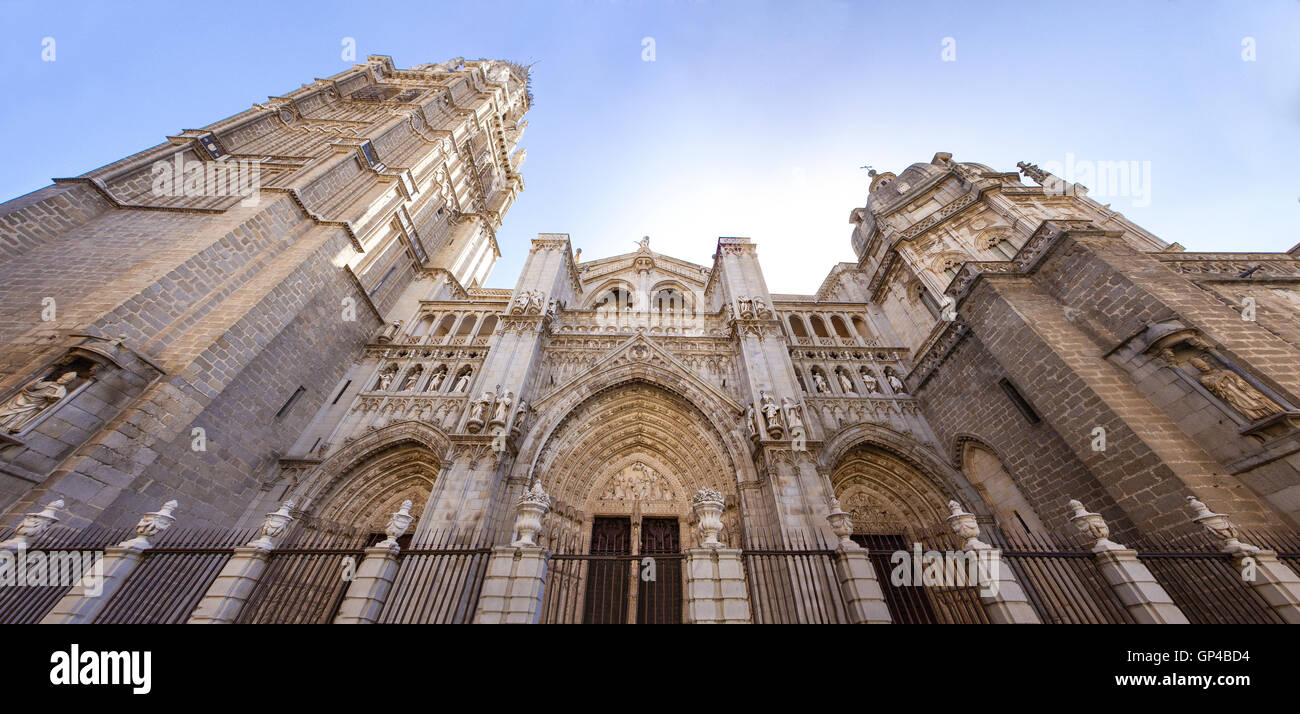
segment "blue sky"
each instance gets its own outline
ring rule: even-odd
[[[1063,164],[1122,160],[1150,178],[1149,193],[1093,196],[1188,250],[1283,251],[1300,241],[1300,180],[1292,166],[1300,153],[1300,2],[834,2],[284,3],[265,1],[215,3],[5,3],[0,48],[7,97],[0,108],[0,198],[11,198],[156,144],[169,134],[207,124],[350,65],[340,57],[344,37],[355,37],[358,57],[387,53],[400,67],[462,56],[536,62],[524,191],[499,233],[503,254],[488,285],[511,287],[534,234],[566,231],[588,259],[634,250],[633,241],[648,233],[654,250],[708,265],[718,235],[747,235],[756,241],[771,291],[812,292],[835,262],[851,259],[849,211],[865,202],[866,165],[897,172],[940,151],[1009,171],[1018,160]],[[41,61],[44,37],[55,38],[55,62]],[[654,62],[643,61],[646,37],[654,38]]]

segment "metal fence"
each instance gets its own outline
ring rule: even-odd
[[[833,548],[824,541],[820,533],[780,532],[752,529],[745,536],[742,557],[745,565],[752,621],[756,623],[767,624],[813,623],[832,624],[849,622],[835,568]]]
[[[0,624],[27,624],[39,622],[71,588],[70,584],[54,585],[26,585],[16,584],[0,586]],[[55,554],[86,552],[100,553],[105,548],[120,542],[133,534],[132,529],[91,527],[84,529],[74,529],[63,527],[54,527],[45,532],[33,542],[27,553],[29,560],[33,554],[40,553],[47,558]],[[12,536],[12,529],[0,529],[0,542]]]
[[[229,559],[235,546],[245,543],[253,536],[253,531],[169,530],[164,532],[155,545],[141,554],[141,561],[97,617],[94,622],[130,624],[149,623],[177,624],[186,622],[201,599]]]
[[[399,571],[378,621],[382,623],[407,624],[458,624],[472,622],[491,552],[485,531],[465,531],[450,530],[434,533],[423,539],[422,546],[403,549],[399,554]]]
[[[355,573],[364,556],[364,549],[370,539],[369,533],[360,532],[323,532],[301,527],[286,538],[284,543],[270,553],[267,566],[236,619],[238,623],[261,624],[324,624],[332,622],[345,595],[350,581],[349,575]]]
[[[548,562],[540,621],[549,624],[677,624],[684,621],[684,555],[679,552],[601,552],[602,548],[590,548],[584,539],[573,537],[556,542]]]

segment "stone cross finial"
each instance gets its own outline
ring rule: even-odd
[[[1079,531],[1092,541],[1091,547],[1094,552],[1110,550],[1124,550],[1124,546],[1109,540],[1109,528],[1104,519],[1099,514],[1087,511],[1079,500],[1070,500],[1067,505],[1071,521]]]
[[[717,537],[723,527],[721,516],[725,502],[725,498],[721,492],[704,486],[692,498],[692,505],[698,521],[698,528],[702,547],[719,548],[725,546]]]
[[[410,513],[413,503],[410,499],[405,499],[397,512],[392,513],[385,529],[386,539],[377,544],[377,547],[397,548],[397,538],[404,534],[414,519]]]
[[[66,506],[63,498],[57,498],[46,505],[41,511],[26,514],[15,528],[14,535],[9,539],[0,543],[0,550],[14,550],[25,549],[51,526],[60,520],[54,513]]]
[[[953,533],[963,540],[963,550],[991,550],[992,546],[979,540],[980,530],[976,518],[973,514],[966,512],[957,500],[950,500],[948,504],[951,514],[946,520]]]
[[[157,537],[174,523],[175,519],[172,513],[178,506],[178,500],[172,499],[163,504],[159,511],[148,513],[143,516],[135,527],[136,537],[127,541],[120,543],[118,547],[141,550],[149,548],[153,545],[150,539]]]
[[[277,510],[266,515],[260,529],[260,537],[249,543],[248,546],[265,550],[269,550],[275,547],[279,538],[283,536],[293,519],[291,512],[295,505],[294,501],[290,499],[283,502]]]
[[[1220,543],[1222,551],[1226,553],[1251,553],[1258,552],[1259,548],[1239,541],[1240,532],[1237,526],[1225,515],[1212,512],[1203,502],[1193,496],[1187,496],[1187,502],[1194,512],[1193,521],[1200,524]]]
[[[516,521],[515,526],[518,536],[511,546],[516,547],[533,547],[537,545],[535,539],[541,528],[541,519],[549,511],[550,501],[549,495],[545,493],[539,480],[523,493],[516,505]]]

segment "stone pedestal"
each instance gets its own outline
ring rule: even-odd
[[[979,598],[991,622],[998,624],[1041,624],[1041,620],[1029,601],[1024,591],[1007,563],[1002,560],[999,552],[992,550],[975,551],[979,554],[980,583],[978,586]]]
[[[335,619],[334,624],[372,624],[377,621],[386,601],[398,571],[398,548],[395,542],[390,545],[382,544],[365,549],[365,556],[348,588]]]
[[[1124,548],[1094,550],[1101,572],[1124,606],[1139,624],[1188,624],[1186,617],[1173,602],[1145,565],[1138,560],[1136,551]]]
[[[93,622],[96,617],[108,603],[141,561],[144,548],[119,545],[105,548],[102,560],[103,573],[101,585],[96,595],[89,594],[82,585],[74,585],[41,621],[41,624],[81,624]]]
[[[721,548],[697,548],[685,550],[686,572],[686,622],[693,624],[741,624],[751,622],[751,617],[741,551],[737,549]]]
[[[256,586],[268,563],[269,549],[247,546],[236,547],[233,554],[209,588],[188,621],[189,624],[226,624],[233,623]]]
[[[537,546],[498,546],[493,548],[474,619],[474,623],[493,624],[536,624],[540,619],[548,556],[545,550]]]
[[[837,546],[834,558],[836,571],[846,608],[851,622],[855,624],[889,624],[892,619],[883,596],[883,592],[866,550],[851,542],[842,542]]]
[[[1274,551],[1262,550],[1252,553],[1241,553],[1234,556],[1234,563],[1243,576],[1243,580],[1260,594],[1274,611],[1288,624],[1300,624],[1300,576],[1280,561]]]

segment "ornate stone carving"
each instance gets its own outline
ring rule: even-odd
[[[488,409],[493,400],[493,396],[491,392],[483,392],[480,398],[471,404],[469,416],[466,425],[466,429],[471,433],[476,433],[481,430],[486,422]]]
[[[761,390],[760,393],[761,408],[766,424],[766,431],[771,438],[777,439],[781,438],[783,431],[783,425],[780,413],[780,408],[772,397]]]
[[[1090,541],[1089,545],[1094,552],[1113,550],[1123,550],[1124,546],[1109,540],[1110,531],[1104,519],[1099,514],[1087,511],[1079,500],[1070,500],[1067,505],[1070,522]]]
[[[631,501],[672,501],[676,499],[676,495],[669,482],[652,468],[638,460],[633,466],[617,474],[610,479],[600,496],[600,500]]]
[[[952,514],[947,518],[948,526],[954,534],[963,540],[963,550],[987,550],[993,547],[979,540],[980,530],[975,516],[965,511],[957,501],[951,499],[947,504]]]
[[[725,545],[717,537],[723,527],[721,516],[725,503],[722,492],[706,487],[700,489],[692,498],[692,506],[698,521],[698,528],[702,547],[719,548]]]
[[[535,315],[542,314],[545,297],[544,291],[534,289],[519,292],[514,298],[510,310],[511,314],[516,315]]]
[[[67,385],[77,378],[77,372],[69,371],[51,381],[40,379],[32,381],[12,395],[0,405],[0,430],[9,433],[18,433],[44,413],[67,396]]]
[[[404,534],[415,517],[410,512],[413,500],[407,499],[402,502],[398,511],[392,513],[385,527],[386,539],[378,543],[376,547],[397,548],[397,538]]]
[[[844,511],[838,498],[832,497],[829,502],[830,511],[827,517],[833,531],[840,540],[840,546],[844,548],[857,549],[858,545],[852,541],[851,537],[854,527],[852,514]]]
[[[1193,357],[1188,362],[1200,372],[1199,381],[1211,392],[1252,421],[1257,421],[1287,410],[1265,395],[1238,374],[1226,369],[1214,368],[1205,360],[1199,357]]]
[[[151,539],[157,537],[174,523],[175,517],[171,514],[178,506],[178,500],[172,499],[163,504],[159,511],[149,513],[144,515],[135,527],[136,537],[120,544],[120,547],[141,550],[152,547]]]
[[[260,529],[260,537],[250,542],[247,546],[265,550],[269,550],[275,547],[278,541],[286,532],[289,525],[294,519],[291,513],[295,505],[294,500],[285,500],[276,511],[266,514]]]
[[[15,528],[13,536],[0,544],[0,550],[12,550],[25,549],[49,528],[60,520],[56,515],[57,511],[65,507],[65,502],[63,498],[57,498],[46,505],[41,511],[26,514]]]
[[[516,516],[515,529],[518,535],[512,543],[513,547],[533,547],[537,545],[535,539],[541,528],[541,519],[550,510],[550,498],[543,489],[540,481],[536,481],[521,497],[516,504]]]
[[[1187,501],[1194,513],[1193,522],[1199,523],[1220,545],[1223,552],[1232,554],[1258,552],[1259,548],[1239,541],[1240,532],[1237,526],[1224,514],[1213,513],[1203,502],[1193,496],[1188,496]]]

